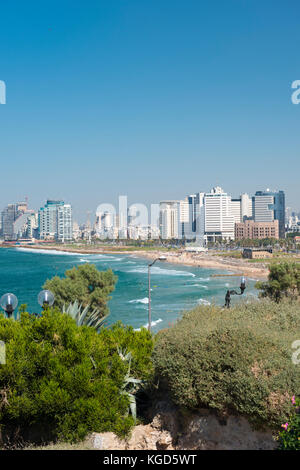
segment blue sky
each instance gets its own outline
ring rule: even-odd
[[[7,104],[0,106],[0,147],[1,167],[0,206],[27,196],[32,207],[37,208],[48,198],[62,198],[73,204],[76,217],[84,221],[86,210],[94,211],[101,202],[115,203],[119,194],[127,194],[130,202],[150,203],[165,199],[183,198],[186,194],[209,189],[217,183],[234,196],[266,188],[286,190],[288,204],[299,211],[300,135],[300,105],[291,104],[291,83],[300,78],[300,6],[298,1],[262,0],[221,0],[217,1],[183,0],[155,0],[59,1],[0,2],[0,79],[5,81],[7,89]]]

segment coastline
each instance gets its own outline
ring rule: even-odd
[[[231,271],[238,275],[243,275],[247,277],[262,279],[267,279],[269,271],[265,266],[252,266],[244,260],[238,259],[231,259],[214,256],[207,253],[193,253],[182,251],[173,251],[155,250],[151,251],[147,250],[110,250],[98,248],[99,249],[92,248],[92,249],[55,246],[29,245],[23,245],[19,246],[12,246],[12,248],[17,248],[34,250],[57,251],[78,254],[114,254],[118,255],[123,254],[149,259],[154,259],[162,255],[166,257],[166,262],[174,264],[188,265],[202,268],[217,269]]]

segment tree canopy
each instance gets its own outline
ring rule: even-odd
[[[55,296],[55,306],[61,308],[65,305],[72,303],[77,300],[84,307],[88,305],[93,309],[98,309],[101,316],[105,316],[108,312],[107,303],[109,299],[109,294],[114,290],[117,278],[110,269],[106,271],[99,271],[94,264],[84,264],[66,271],[64,279],[56,276],[51,279],[46,281],[43,288],[52,291]]]
[[[264,297],[268,297],[277,302],[281,300],[283,297],[287,297],[298,298],[300,295],[300,264],[295,262],[283,262],[281,263],[275,263],[270,266],[270,270],[267,282],[257,282],[256,287],[261,291],[259,296]]]

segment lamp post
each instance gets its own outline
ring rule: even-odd
[[[38,302],[39,304],[43,309],[48,306],[52,306],[54,302],[55,298],[53,293],[51,291],[47,290],[42,290],[38,295]]]
[[[246,281],[244,275],[241,279],[240,289],[240,293],[234,290],[227,290],[225,297],[225,303],[224,307],[229,308],[230,308],[231,296],[232,295],[243,295],[244,292],[246,288]]]
[[[157,258],[152,262],[153,263],[148,264],[148,329],[150,333],[151,331],[151,268],[155,263],[157,261],[166,261],[166,257],[165,256],[161,256]]]
[[[8,318],[12,318],[11,317],[18,304],[18,300],[16,296],[15,295],[11,293],[6,293],[8,294],[4,294],[1,298],[0,301],[1,308],[6,312]]]

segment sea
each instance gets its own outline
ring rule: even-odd
[[[136,330],[148,324],[148,267],[149,260],[131,255],[115,254],[82,254],[56,251],[29,249],[21,248],[0,248],[0,296],[8,292],[13,293],[18,297],[18,305],[26,304],[29,312],[39,313],[41,309],[37,301],[37,297],[45,281],[56,275],[63,277],[66,270],[87,263],[93,263],[100,270],[106,270],[111,268],[118,278],[117,284],[109,302],[110,314],[108,320],[108,325],[120,320],[125,324],[132,325]],[[227,289],[238,289],[240,282],[240,277],[225,276],[233,272],[162,262],[157,262],[151,269],[151,296],[152,328],[154,332],[172,325],[187,311],[198,305],[207,305],[212,304],[223,305]],[[232,296],[232,305],[241,301],[248,301],[257,297],[257,292],[254,286],[257,280],[248,278],[246,291],[243,297],[237,296]],[[215,278],[215,274],[223,274]]]

